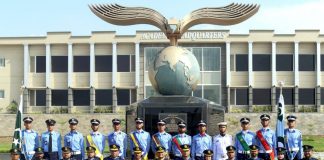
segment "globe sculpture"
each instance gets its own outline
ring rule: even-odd
[[[200,73],[199,65],[194,55],[189,51],[178,46],[178,39],[191,27],[195,25],[202,24],[230,25],[237,24],[253,16],[259,10],[259,5],[247,4],[239,4],[233,3],[223,7],[207,7],[198,9],[193,11],[187,15],[180,21],[173,19],[167,19],[158,12],[150,8],[142,7],[127,7],[116,4],[107,4],[91,5],[89,6],[93,13],[105,21],[112,24],[121,25],[148,24],[152,25],[160,29],[170,41],[170,46],[165,48],[156,56],[153,64],[149,69],[149,78],[156,91],[163,95],[188,95],[195,89],[200,78]]]
[[[160,51],[156,56],[154,61],[151,65],[148,72],[150,81],[152,85],[156,91],[163,95],[189,95],[196,87],[200,79],[200,69],[199,64],[192,52],[184,48],[177,46],[169,46]]]

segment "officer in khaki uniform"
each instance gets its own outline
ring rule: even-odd
[[[212,160],[213,158],[213,151],[209,149],[203,151],[204,156],[204,160]]]
[[[257,145],[251,145],[249,146],[250,150],[250,158],[247,160],[262,160],[264,159],[258,158],[259,148]]]
[[[277,154],[277,159],[280,160],[286,160],[286,156],[285,158],[286,153],[286,149],[282,147],[278,147],[276,148]]]
[[[304,154],[304,158],[301,160],[319,160],[317,159],[312,157],[313,151],[313,149],[314,147],[310,145],[305,145],[301,146],[303,147]]]
[[[226,147],[226,148],[228,159],[226,160],[235,160],[235,156],[236,148],[233,146],[230,146]]]
[[[142,152],[143,150],[139,147],[134,147],[133,149],[133,153],[132,160],[142,160]]]
[[[61,151],[62,149],[62,155],[63,159],[61,160],[78,160],[74,158],[72,158],[72,153],[71,155],[72,149],[68,147],[62,147]]]
[[[43,148],[39,147],[38,147],[34,150],[35,152],[35,153],[32,159],[33,160],[46,160],[48,159],[44,158],[44,153]]]
[[[11,149],[10,152],[11,160],[19,160],[20,158],[20,154],[21,154],[20,150],[16,149]]]
[[[123,159],[120,155],[119,157],[120,146],[116,144],[113,144],[109,146],[110,150],[110,156],[103,159],[106,160],[124,160],[124,157]]]
[[[89,157],[85,160],[100,160],[100,158],[96,157],[95,150],[96,152],[96,148],[91,146],[87,146],[89,147],[86,147],[87,157]]]
[[[192,160],[190,157],[190,147],[192,146],[185,144],[180,146],[181,150],[181,156],[183,157],[177,157],[173,160]]]
[[[156,157],[155,160],[168,160],[170,159],[166,157],[167,153],[165,147],[161,146],[159,146],[155,148],[156,153]]]

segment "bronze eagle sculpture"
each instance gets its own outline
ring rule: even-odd
[[[195,25],[202,24],[229,25],[237,24],[251,17],[258,11],[260,6],[255,4],[239,4],[233,3],[223,7],[217,7],[213,8],[211,7],[201,8],[193,11],[187,15],[180,21],[173,19],[167,20],[163,15],[156,11],[152,9],[143,7],[127,7],[116,4],[102,4],[88,5],[93,13],[105,21],[112,24],[119,25],[149,24],[154,26],[160,29],[166,36],[170,41],[170,45],[177,45],[177,40],[191,27]]]

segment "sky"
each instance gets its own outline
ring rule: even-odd
[[[48,0],[30,0],[26,1],[18,0],[2,0],[0,3],[0,37],[33,36],[44,36],[48,32],[69,31],[75,36],[91,35],[91,31],[115,31],[121,35],[132,35],[139,30],[158,30],[156,27],[148,25],[116,26],[103,21],[92,13],[87,5],[92,4],[108,4],[115,3],[126,6],[135,6],[148,7],[156,10],[164,15],[167,19],[172,18],[182,19],[187,14],[196,9],[204,7],[218,7],[225,6],[233,2],[238,3],[248,3],[259,4],[260,8],[258,13],[249,19],[239,24],[231,26],[205,25],[197,25],[190,29],[211,29],[215,30],[222,29],[230,30],[230,33],[239,33],[244,34],[248,33],[250,29],[268,29],[275,30],[275,33],[286,34],[294,33],[296,29],[317,29],[324,33],[324,0],[230,0],[139,0]]]

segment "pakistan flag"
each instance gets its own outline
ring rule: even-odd
[[[21,149],[21,130],[22,114],[23,98],[22,94],[20,97],[20,101],[17,112],[16,117],[16,121],[14,133],[13,137],[12,148]]]

